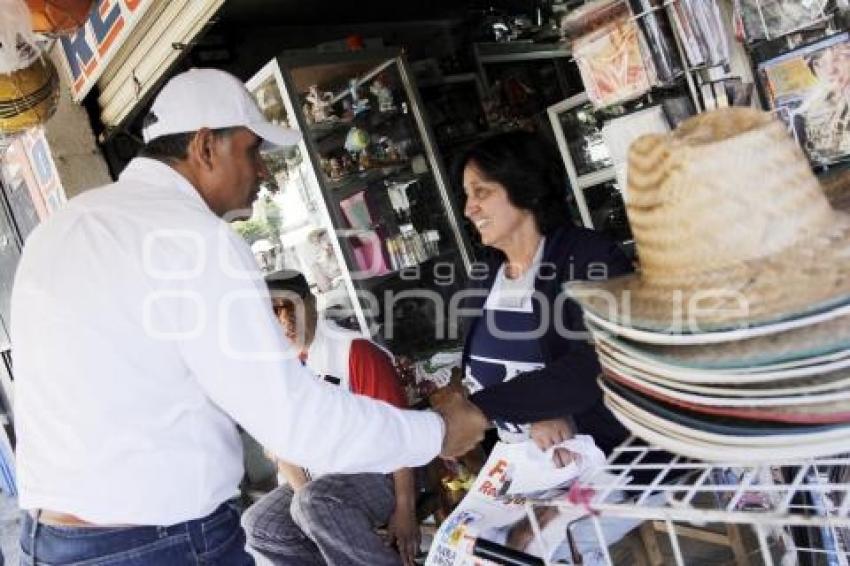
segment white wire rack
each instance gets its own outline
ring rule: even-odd
[[[680,539],[702,532],[702,540],[725,543],[734,536],[729,526],[737,526],[734,535],[752,540],[746,556],[736,551],[733,559],[736,564],[760,563],[748,558],[759,554],[764,565],[819,564],[847,566],[850,560],[850,455],[813,459],[798,459],[748,466],[739,463],[702,462],[671,455],[632,438],[614,451],[604,469],[588,486],[574,486],[569,500],[527,500],[526,507],[530,524],[539,544],[543,544],[535,508],[556,506],[578,518],[572,524],[592,522],[600,554],[608,564],[615,564],[608,547],[615,543],[603,525],[607,519],[631,519],[635,526],[647,521],[669,536],[669,549],[663,563],[690,564],[694,562]],[[702,529],[708,524],[726,526],[728,537]]]

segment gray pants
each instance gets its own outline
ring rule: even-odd
[[[278,487],[251,506],[241,517],[249,547],[262,557],[277,565],[361,565],[368,566],[397,565],[401,563],[398,553],[387,546],[374,530],[388,522],[395,505],[393,481],[391,476],[376,474],[341,475],[333,474],[316,478],[295,493],[289,486]]]

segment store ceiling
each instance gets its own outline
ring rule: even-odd
[[[479,11],[493,8],[510,12],[522,12],[531,13],[536,5],[552,3],[548,0],[348,0],[226,0],[220,16],[233,24],[248,27],[284,26],[312,26],[409,21],[463,17],[471,11]]]
[[[312,26],[434,19],[448,18],[464,14],[469,5],[476,3],[470,0],[381,0],[349,1],[327,0],[322,1],[288,0],[228,0],[222,9],[221,17],[234,24],[249,27],[282,26]]]

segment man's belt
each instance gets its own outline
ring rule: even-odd
[[[74,515],[65,513],[61,513],[47,510],[42,510],[38,513],[30,510],[30,514],[32,518],[42,524],[51,526],[74,527],[108,528],[125,527],[130,525],[107,525],[95,524],[85,521]]]

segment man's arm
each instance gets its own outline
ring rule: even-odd
[[[187,366],[188,378],[198,381],[209,400],[239,423],[262,444],[284,460],[304,466],[340,472],[389,472],[402,467],[422,465],[440,453],[443,442],[444,423],[436,413],[403,411],[362,397],[353,396],[313,379],[296,359],[294,349],[285,340],[272,314],[265,285],[247,246],[222,222],[222,232],[214,242],[206,241],[206,257],[191,276],[159,282],[160,291],[181,292],[182,301],[161,306],[171,312],[164,317],[174,319],[175,334],[182,333],[177,345]],[[444,426],[452,435],[445,447],[453,451],[460,445],[473,444],[478,433],[469,421],[465,426]],[[462,411],[447,415],[446,421],[466,420]],[[304,431],[323,431],[319,435]]]

